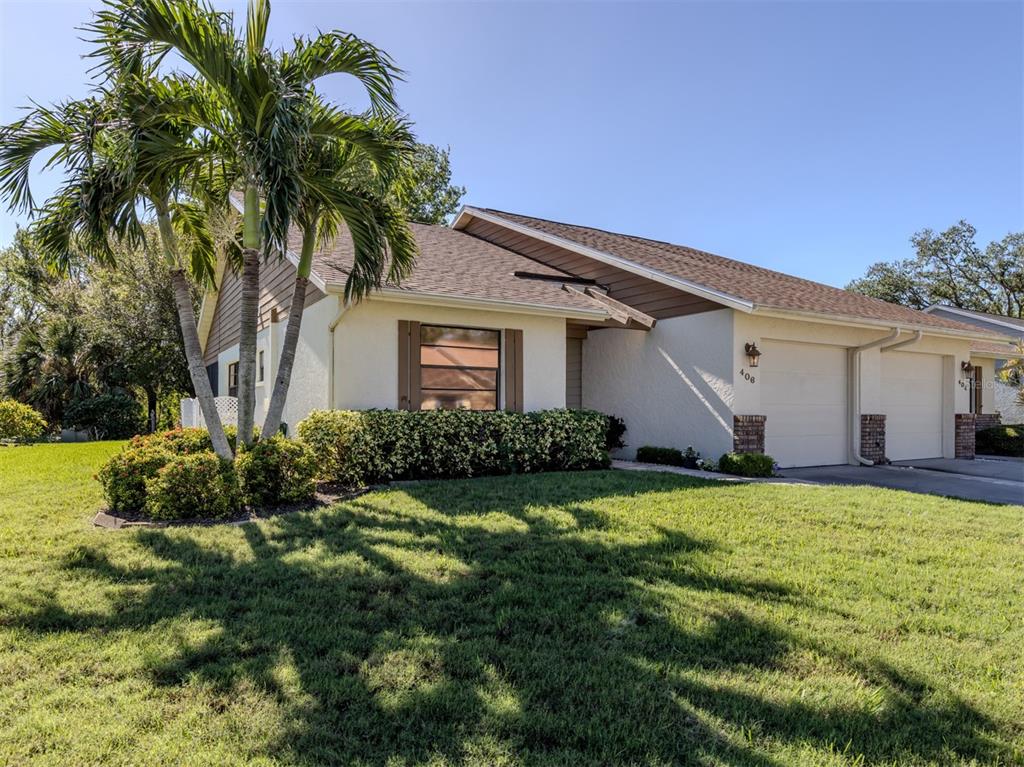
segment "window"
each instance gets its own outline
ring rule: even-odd
[[[228,381],[228,396],[237,397],[238,389],[238,362],[228,364],[228,373],[227,377]]]
[[[449,409],[464,408],[476,410],[496,410],[498,405],[498,392],[500,345],[500,332],[496,330],[420,325],[420,409]]]
[[[258,373],[257,382],[260,383],[264,382],[264,350],[260,350],[258,353]]]

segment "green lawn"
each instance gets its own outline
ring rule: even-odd
[[[88,520],[102,501],[92,473],[118,443],[0,448],[0,764],[302,764],[747,764],[751,765],[1018,764],[1024,760],[1024,509],[944,500],[885,490],[701,483],[670,475],[617,472],[559,474],[411,485],[319,510],[241,526],[111,531],[92,528]]]

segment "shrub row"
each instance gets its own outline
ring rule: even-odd
[[[700,454],[691,447],[686,448],[685,453],[675,448],[648,446],[643,446],[637,449],[636,460],[643,463],[670,465],[694,469],[699,467]]]
[[[42,437],[46,430],[46,422],[42,415],[30,406],[12,399],[0,399],[0,440],[11,440],[17,442],[24,442],[36,440]]]
[[[1024,425],[1019,424],[1015,425],[1003,425],[977,431],[975,449],[978,454],[996,455],[1018,457],[1024,457]]]
[[[576,470],[606,467],[609,463],[607,447],[608,416],[592,411],[558,409],[525,413],[489,412],[462,410],[405,411],[378,410],[360,411],[316,411],[298,424],[298,437],[314,451],[321,480],[356,485],[404,479],[468,477],[553,470]]]
[[[241,507],[260,508],[309,500],[315,492],[315,465],[313,452],[306,445],[278,436],[260,441],[251,448],[240,451],[235,462],[220,459],[212,451],[209,435],[204,429],[177,429],[166,432],[137,437],[103,466],[97,474],[110,510],[121,513],[143,513],[154,519],[224,518],[238,513]],[[229,430],[229,440],[234,446],[235,432]]]

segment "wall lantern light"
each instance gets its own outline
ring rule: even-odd
[[[760,357],[762,353],[757,347],[755,343],[745,343],[745,353],[747,357],[749,366],[753,368],[758,367]]]
[[[961,369],[965,377],[970,377],[975,369],[973,365],[968,361],[964,360],[961,364]]]

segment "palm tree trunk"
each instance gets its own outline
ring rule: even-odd
[[[277,375],[262,432],[263,435],[271,436],[277,433],[280,428],[283,409],[286,403],[301,326],[302,317],[304,312],[305,296],[309,280],[317,230],[317,222],[315,220],[304,227],[302,249],[297,271]]]
[[[278,370],[267,414],[262,431],[263,435],[272,436],[280,429],[283,410],[286,403],[304,308],[306,290],[309,281],[307,277],[296,276]]]
[[[255,409],[256,338],[258,327],[259,282],[260,262],[259,197],[257,188],[251,184],[246,187],[243,217],[243,268],[241,278],[241,294],[238,381],[238,442],[247,446],[252,444]]]
[[[176,268],[171,270],[171,277],[191,380],[207,426],[215,453],[222,458],[229,460],[233,458],[232,450],[226,438],[214,398],[210,381],[203,363],[202,355],[188,281],[182,269]]]

